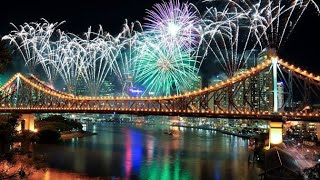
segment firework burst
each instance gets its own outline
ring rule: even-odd
[[[161,43],[166,44],[170,46],[174,46],[179,45],[187,51],[193,50],[194,48],[198,46],[199,31],[201,20],[199,17],[199,13],[197,9],[193,4],[187,3],[181,3],[177,0],[170,0],[169,2],[165,2],[159,3],[154,5],[152,10],[147,10],[147,14],[146,19],[147,23],[145,25],[146,33],[151,34],[157,38],[161,39]]]
[[[223,1],[209,0],[203,0],[212,4],[202,15],[192,3],[181,3],[177,0],[171,0],[166,2],[155,4],[151,10],[147,10],[146,22],[143,29],[139,22],[129,24],[126,20],[121,33],[114,37],[102,30],[101,26],[98,32],[92,32],[90,27],[83,38],[70,33],[65,33],[57,28],[62,23],[50,23],[44,19],[40,22],[25,23],[20,26],[13,25],[14,29],[9,35],[2,37],[15,45],[25,61],[27,67],[32,74],[37,67],[41,67],[52,84],[57,74],[61,76],[69,92],[73,92],[79,78],[83,79],[91,95],[97,95],[103,83],[108,77],[113,75],[119,79],[123,93],[135,83],[145,86],[147,91],[152,91],[159,95],[166,95],[177,94],[190,90],[193,82],[197,81],[200,67],[205,58],[209,59],[208,55],[212,55],[221,65],[228,76],[232,76],[244,66],[255,49],[272,48],[278,49],[283,45],[294,29],[307,7],[313,5],[320,14],[319,6],[312,0],[227,0]]]
[[[242,11],[238,12],[237,8],[232,7],[230,3],[227,3],[223,10],[219,10],[216,8],[209,8],[204,15],[204,24],[206,25],[204,29],[204,39],[203,43],[206,47],[205,54],[212,53],[214,57],[214,59],[218,61],[224,70],[227,76],[232,77],[234,74],[236,72],[243,67],[250,55],[254,49],[250,44],[252,44],[251,40],[259,40],[253,38],[254,31],[250,28],[242,25],[246,22],[246,13]],[[245,38],[242,38],[241,35],[244,35]]]
[[[13,24],[14,30],[10,32],[10,34],[3,37],[3,38],[8,40],[15,45],[25,61],[27,67],[30,73],[34,73],[36,66],[40,64],[47,76],[48,80],[52,83],[55,77],[55,73],[52,66],[47,64],[50,60],[51,49],[51,39],[58,26],[65,22],[57,23],[50,23],[43,18],[41,23],[36,22],[26,23],[18,27]]]
[[[147,92],[153,92],[158,95],[164,95],[179,94],[186,91],[191,90],[193,82],[198,80],[197,73],[199,69],[197,67],[198,62],[191,56],[178,47],[170,49],[160,44],[152,38],[148,38],[146,37],[142,46],[141,46],[139,51],[142,52],[139,56],[138,60],[135,62],[135,66],[136,76],[135,81],[145,87]]]
[[[56,60],[57,61],[52,61],[58,73],[65,83],[66,86],[69,93],[73,92],[76,86],[78,78],[82,75],[82,70],[86,67],[86,63],[85,58],[87,53],[85,48],[83,48],[76,38],[72,38],[67,35],[64,33],[62,33],[60,44],[61,45],[57,47],[56,53],[60,55]]]
[[[98,95],[101,87],[103,83],[106,79],[113,69],[114,64],[119,51],[119,46],[115,43],[119,40],[116,39],[108,33],[105,33],[101,26],[97,34],[92,32],[90,27],[88,31],[85,35],[87,37],[84,39],[79,39],[79,43],[81,47],[85,49],[86,54],[84,56],[84,66],[79,68],[83,68],[78,70],[81,74],[89,90],[90,95]]]
[[[293,31],[307,7],[311,4],[317,9],[318,13],[320,13],[318,5],[312,0],[291,0],[283,1],[285,0],[251,1],[247,0],[243,1],[236,1],[230,0],[230,3],[236,6],[238,10],[247,14],[247,18],[250,22],[247,26],[252,29],[255,33],[256,38],[259,39],[260,47],[273,48],[277,50],[283,45]]]
[[[136,76],[136,72],[134,71],[135,67],[134,66],[138,56],[137,57],[138,53],[136,49],[138,43],[143,35],[142,33],[143,31],[141,24],[137,21],[133,23],[129,24],[127,19],[123,25],[123,29],[119,34],[117,37],[117,43],[120,48],[121,46],[121,48],[117,57],[117,59],[114,63],[113,67],[115,75],[117,76],[122,88],[122,95],[127,95],[128,90],[135,85],[133,85],[133,80]]]

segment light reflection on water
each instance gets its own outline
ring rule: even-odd
[[[151,126],[136,126],[129,124],[121,124],[103,123],[105,124],[87,125],[89,131],[95,130],[98,134],[94,136],[73,139],[57,145],[35,145],[33,151],[46,154],[48,158],[50,169],[44,173],[37,173],[30,179],[38,179],[42,176],[44,177],[39,179],[85,179],[90,177],[94,179],[98,177],[104,179],[116,178],[127,179],[232,179],[257,179],[258,175],[261,171],[258,165],[248,164],[247,159],[247,140],[213,131],[173,127],[171,129],[173,136],[163,133],[168,130],[167,127]]]

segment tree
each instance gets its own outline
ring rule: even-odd
[[[8,65],[12,62],[12,59],[11,54],[9,50],[6,46],[5,42],[1,40],[1,36],[0,39],[0,73],[3,73],[6,69]]]
[[[1,145],[10,144],[14,141],[14,139],[16,136],[16,131],[17,121],[20,117],[20,115],[16,114],[11,114],[7,119],[5,122],[0,123],[0,143]]]
[[[46,129],[39,131],[39,143],[55,143],[59,142],[61,136],[59,132],[53,129]]]
[[[33,172],[37,170],[45,167],[45,160],[44,156],[35,154],[28,150],[23,148],[19,143],[15,143],[17,139],[17,135],[16,130],[17,122],[20,117],[21,116],[16,114],[12,114],[4,120],[0,121],[0,146],[1,144],[0,153],[0,179],[14,179],[25,178]],[[22,144],[26,142],[23,138],[20,143]]]

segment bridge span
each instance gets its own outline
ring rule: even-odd
[[[199,90],[182,94],[165,97],[99,97],[77,96],[56,90],[51,88],[34,76],[25,76],[19,73],[15,74],[11,79],[0,88],[0,113],[14,112],[27,114],[34,113],[111,113],[145,115],[184,116],[241,119],[256,119],[269,120],[273,122],[294,121],[313,121],[317,122],[319,119],[320,111],[312,108],[312,104],[320,102],[320,76],[316,76],[275,57],[268,56],[264,62],[248,70],[222,82]]]

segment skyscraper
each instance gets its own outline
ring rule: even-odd
[[[82,76],[79,76],[77,80],[76,87],[73,93],[78,96],[85,96],[89,94],[89,92],[86,84]]]
[[[284,104],[284,84],[283,82],[279,82],[277,83],[278,95],[277,93],[278,99],[278,105],[279,111],[283,110],[284,106],[283,108]]]
[[[115,92],[115,87],[113,83],[109,81],[105,80],[102,85],[100,89],[99,94],[101,96],[108,96],[113,97]]]

